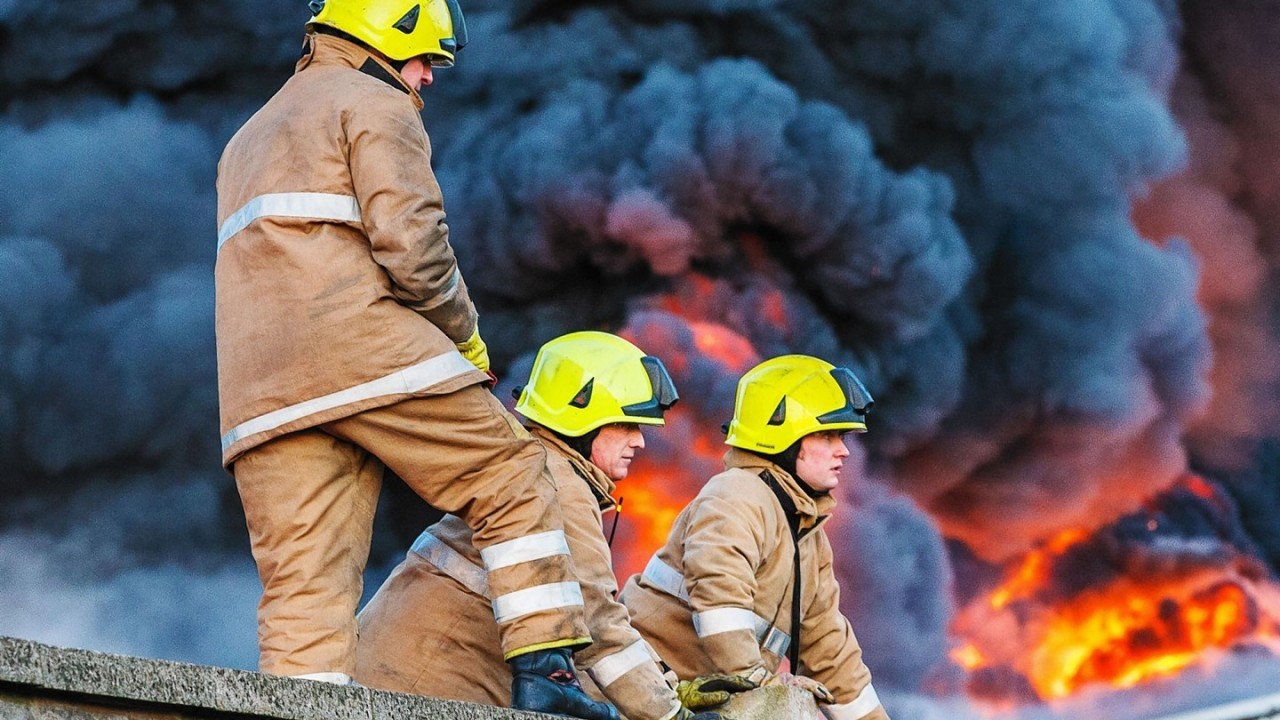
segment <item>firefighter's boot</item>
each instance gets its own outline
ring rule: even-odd
[[[508,661],[513,673],[512,707],[516,709],[575,717],[584,720],[620,720],[618,712],[612,705],[591,699],[583,690],[577,678],[572,661],[571,652],[567,647],[525,653],[512,658]]]

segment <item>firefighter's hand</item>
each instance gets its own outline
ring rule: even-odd
[[[788,672],[784,672],[774,675],[765,681],[764,685],[784,685],[801,689],[810,692],[819,704],[834,704],[836,700],[832,692],[819,682],[807,677],[794,675]]]
[[[480,336],[478,324],[471,337],[466,341],[456,345],[459,352],[470,362],[483,372],[488,372],[491,367],[486,345]]]
[[[677,694],[682,706],[691,710],[699,710],[718,706],[728,701],[732,693],[742,692],[758,687],[758,683],[744,676],[714,675],[706,675],[690,681],[680,681],[677,687]]]

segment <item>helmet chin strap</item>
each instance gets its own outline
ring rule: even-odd
[[[797,465],[803,437],[782,451],[773,455],[760,454],[764,457],[792,476],[805,494],[812,498],[820,498],[830,494],[829,490],[817,490],[813,488],[802,478],[798,474]]]
[[[590,462],[591,460],[592,450],[594,441],[600,432],[600,428],[596,428],[578,437],[572,437],[553,431],[558,436],[571,448],[580,454],[584,458]]]

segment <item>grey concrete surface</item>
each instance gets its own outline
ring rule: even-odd
[[[55,647],[30,641],[0,636],[0,720],[245,720],[249,718],[273,718],[285,720],[553,720],[552,716],[356,687],[342,686],[236,670]],[[723,712],[734,720],[816,720],[820,717],[810,694],[794,688],[770,687],[735,697]]]
[[[410,720],[417,718],[460,720],[549,720],[551,716],[388,692],[265,675],[259,673],[62,648],[0,636],[0,720],[80,720],[84,718],[119,720],[264,717],[285,720]]]

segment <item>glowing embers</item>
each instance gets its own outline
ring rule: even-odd
[[[1225,653],[1255,649],[1280,654],[1280,591],[1262,564],[1233,545],[1221,512],[1230,502],[1202,478],[1189,477],[1145,511],[1090,534],[1075,529],[1058,534],[1038,549],[1006,567],[994,589],[974,597],[956,616],[952,631],[965,641],[951,652],[952,661],[969,671],[969,694],[996,704],[1062,699],[1094,683],[1123,689],[1211,663]]]

